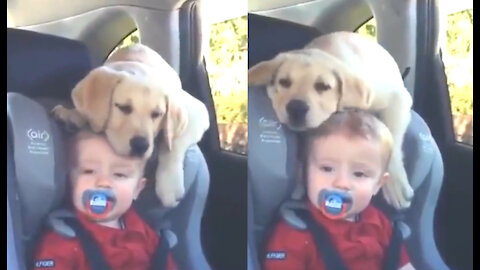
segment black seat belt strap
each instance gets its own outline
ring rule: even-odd
[[[167,270],[167,264],[169,249],[169,244],[167,239],[164,235],[162,230],[160,236],[160,242],[156,249],[152,259],[151,268],[151,270]]]
[[[400,262],[400,256],[403,239],[402,230],[401,232],[400,223],[401,222],[398,218],[394,218],[393,223],[392,234],[390,239],[390,243],[386,252],[384,259],[383,270],[397,270]]]
[[[85,229],[75,217],[67,218],[64,220],[66,224],[70,226],[75,232],[76,236],[79,240],[85,253],[87,259],[88,259],[90,266],[92,270],[107,270],[111,269],[107,262],[105,260],[102,252],[99,245],[88,231],[85,230]]]
[[[318,248],[320,252],[324,262],[327,269],[332,270],[348,270],[344,262],[335,248],[328,234],[323,227],[318,224],[315,221],[308,210],[302,210],[296,212],[305,221],[307,228],[313,235],[316,247]]]

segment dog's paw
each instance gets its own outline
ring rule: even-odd
[[[57,105],[52,109],[51,113],[56,121],[62,124],[67,131],[74,132],[78,130],[86,124],[86,119],[80,115],[77,111],[70,109],[65,108],[63,105]]]
[[[180,169],[174,170],[169,169],[157,172],[156,179],[157,179],[155,189],[157,195],[164,207],[171,208],[176,207],[185,194],[184,180],[183,175],[183,170],[181,167]]]
[[[383,196],[387,203],[393,207],[398,210],[406,209],[410,207],[414,194],[413,188],[408,184],[403,184],[399,181],[394,181],[396,180],[392,179],[383,185],[382,192]]]
[[[68,117],[68,113],[69,109],[66,108],[62,105],[56,105],[51,111],[51,113],[55,119],[63,122],[64,120],[65,122]]]

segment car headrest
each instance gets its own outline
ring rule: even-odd
[[[41,97],[54,97],[60,99],[70,99],[70,94],[76,83],[82,79],[88,72],[91,68],[91,64],[89,52],[85,45],[79,42],[55,36],[24,30],[7,28],[7,92],[18,92],[32,98]]]
[[[60,129],[55,122],[51,120],[47,111],[38,103],[20,93],[7,93],[7,144],[10,144],[12,151],[11,156],[7,156],[7,163],[13,163],[13,171],[7,172],[7,189],[20,205],[21,213],[21,220],[23,231],[23,239],[28,240],[35,236],[47,213],[59,204],[62,199],[65,188],[66,173],[65,154],[63,150],[63,137]]]
[[[248,14],[248,22],[249,26],[248,31],[249,46],[248,61],[249,68],[259,62],[271,59],[279,53],[285,51],[302,48],[303,47],[314,38],[320,35],[320,34],[315,28],[282,20],[254,14]]]

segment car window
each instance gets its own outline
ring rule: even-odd
[[[109,55],[109,56],[118,49],[124,47],[126,47],[132,44],[139,43],[140,41],[140,34],[138,30],[139,29],[136,29],[133,31],[121,40],[119,41],[117,45],[112,51]]]
[[[248,46],[248,25],[247,16],[241,16],[212,24],[210,27],[210,38],[208,43],[208,47],[205,53],[206,66],[215,107],[221,149],[241,154],[247,154],[248,134],[248,129],[247,124],[248,120],[247,101],[248,96],[247,87]]]
[[[453,125],[457,141],[473,146],[473,8],[452,13],[446,17],[447,21],[445,39],[441,44],[442,53],[442,57],[445,67],[445,72],[447,77],[449,94],[450,96]]]
[[[356,32],[369,38],[373,40],[377,41],[377,32],[376,21],[374,17],[373,17],[359,27],[355,32]]]

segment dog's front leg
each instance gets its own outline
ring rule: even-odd
[[[64,124],[66,128],[70,130],[83,128],[87,123],[87,119],[75,109],[68,109],[66,108],[62,105],[57,105],[52,109],[52,113],[55,119],[59,120],[60,121]]]
[[[170,151],[165,143],[160,144],[157,169],[156,172],[156,194],[162,202],[165,207],[175,207],[183,197],[185,192],[184,181],[184,175],[183,164],[187,150],[191,145],[199,142],[205,132],[209,127],[209,114],[204,104],[192,96],[187,92],[182,90],[181,95],[183,95],[182,100],[187,104],[188,124],[186,129],[183,134],[176,138],[172,142],[172,146]]]
[[[169,151],[167,146],[164,144],[159,145],[159,151],[158,162],[156,172],[156,181],[155,190],[157,195],[164,207],[175,207],[183,197],[185,192],[184,181],[183,160],[184,162],[185,155],[187,148],[187,144],[183,145],[175,141],[172,146],[172,150]]]
[[[395,106],[390,106],[380,112],[380,118],[384,122],[391,132],[393,136],[393,147],[390,162],[388,166],[388,170],[391,178],[382,188],[382,192],[385,199],[389,204],[397,209],[404,209],[409,207],[414,195],[414,191],[409,182],[404,165],[402,147],[405,133],[410,122],[410,117],[411,99],[408,93],[398,92],[399,94],[392,100],[395,100]]]

